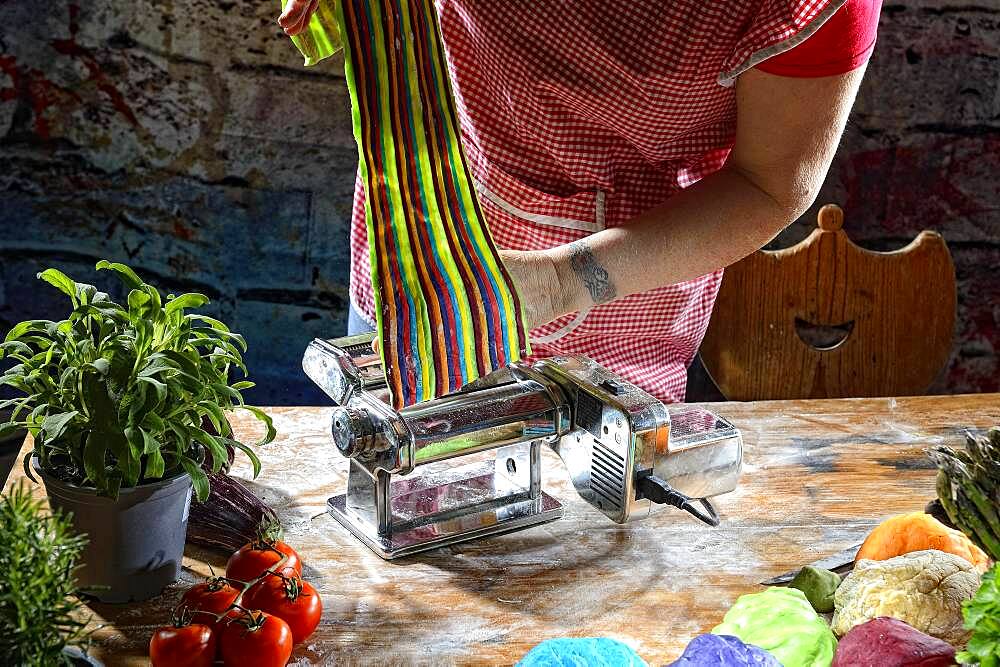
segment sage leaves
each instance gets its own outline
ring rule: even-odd
[[[251,387],[242,355],[246,350],[245,340],[219,320],[190,311],[210,302],[204,294],[163,295],[126,265],[101,260],[96,268],[113,274],[125,287],[126,297],[120,305],[91,285],[79,283],[54,268],[42,272],[37,277],[65,294],[72,304],[68,317],[63,321],[31,320],[15,325],[0,344],[0,356],[18,362],[0,376],[0,384],[12,387],[24,395],[3,402],[12,412],[8,423],[0,425],[0,432],[25,427],[34,437],[34,452],[43,468],[68,482],[94,488],[100,494],[115,497],[119,489],[186,472],[192,476],[196,497],[202,501],[210,495],[206,469],[216,472],[229,463],[236,448],[249,456],[256,476],[261,465],[252,447],[235,440],[225,413],[238,409],[247,411],[264,425],[265,434],[254,446],[269,443],[276,437],[272,421],[261,409],[245,405],[241,391]],[[238,371],[244,377],[232,383],[229,374]]]

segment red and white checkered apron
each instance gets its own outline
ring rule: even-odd
[[[438,0],[443,36],[447,48],[468,159],[493,237],[500,248],[531,250],[558,246],[628,221],[721,167],[734,143],[736,125],[735,78],[746,69],[805,40],[842,4],[845,0],[598,0],[509,2],[494,0]],[[534,355],[584,354],[663,400],[676,403],[684,398],[686,371],[705,333],[722,275],[722,270],[683,283],[664,287],[562,317],[531,332]],[[364,193],[357,187],[352,226],[351,299],[361,314],[374,323],[374,308],[364,215]]]

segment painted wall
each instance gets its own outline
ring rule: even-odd
[[[340,62],[329,62],[308,70],[274,23],[279,0],[90,0],[86,2],[5,0],[0,11],[0,332],[25,317],[58,317],[63,306],[58,294],[35,282],[34,273],[55,264],[80,280],[98,280],[92,264],[102,257],[128,262],[167,290],[200,290],[213,298],[212,310],[248,337],[251,371],[261,386],[251,398],[258,403],[288,404],[324,401],[297,367],[303,347],[312,337],[340,335],[346,322],[347,229],[356,158]],[[819,201],[840,203],[846,209],[848,233],[869,247],[886,250],[904,245],[923,228],[938,228],[951,244],[960,280],[960,310],[953,357],[936,390],[949,392],[999,390],[997,351],[1000,344],[1000,57],[1000,10],[995,1],[910,0],[885,6],[879,44],[851,124]],[[814,210],[781,237],[782,244],[803,238],[814,221]],[[695,375],[691,395],[698,398],[712,395],[704,375]]]
[[[322,397],[298,369],[302,351],[312,337],[340,334],[345,328],[348,255],[345,240],[357,162],[341,65],[305,70],[296,50],[274,25],[279,2],[204,0],[90,0],[83,2],[14,0],[0,3],[0,164],[0,331],[25,317],[57,316],[63,306],[58,294],[33,279],[38,270],[54,264],[81,281],[108,280],[92,271],[96,258],[111,258],[132,264],[147,279],[170,290],[198,290],[213,298],[212,311],[248,337],[251,373],[261,386],[250,397],[260,403],[320,402]]]

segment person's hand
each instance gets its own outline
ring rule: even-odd
[[[499,254],[520,298],[527,328],[532,329],[547,323],[568,312],[563,306],[565,299],[555,264],[547,251],[528,251],[500,250]]]
[[[290,36],[294,36],[299,34],[304,31],[314,13],[317,9],[319,0],[289,0],[278,20],[278,24],[282,27],[286,34]]]

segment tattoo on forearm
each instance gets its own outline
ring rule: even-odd
[[[596,259],[591,251],[583,241],[577,241],[571,244],[571,251],[570,264],[577,277],[583,282],[595,304],[601,304],[611,302],[616,296],[616,291],[607,271]]]

